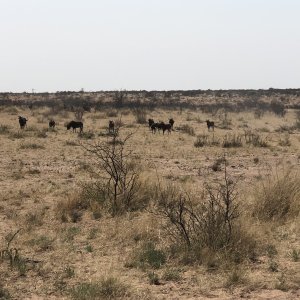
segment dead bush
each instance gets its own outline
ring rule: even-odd
[[[225,165],[224,172],[224,182],[216,184],[206,184],[204,190],[196,197],[191,197],[188,193],[180,191],[174,186],[169,186],[162,188],[159,184],[157,191],[155,206],[156,210],[154,212],[166,220],[166,233],[174,245],[181,245],[177,249],[186,249],[182,251],[190,257],[186,261],[192,262],[197,261],[203,262],[206,253],[216,253],[238,263],[246,259],[254,256],[255,242],[247,232],[242,230],[240,219],[241,213],[237,200],[236,183],[231,180],[227,174]]]
[[[94,176],[99,180],[97,187],[105,199],[106,206],[111,214],[114,215],[122,213],[126,211],[136,210],[138,205],[139,199],[138,193],[141,187],[141,183],[137,169],[134,164],[132,164],[133,155],[131,150],[127,148],[127,143],[132,134],[127,135],[124,139],[118,138],[115,133],[110,140],[109,138],[106,142],[100,142],[95,144],[83,145],[84,149],[94,158],[97,160],[92,171]]]

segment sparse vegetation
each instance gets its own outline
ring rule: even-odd
[[[129,288],[118,280],[118,279],[113,277],[110,277],[99,280],[101,281],[94,283],[82,283],[77,285],[69,291],[73,300],[82,300],[105,299],[123,299],[129,295]]]
[[[288,217],[292,218],[299,215],[300,208],[298,200],[300,196],[300,187],[299,176],[293,172],[286,172],[282,174],[277,174],[268,176],[263,183],[259,191],[257,192],[255,206],[253,212],[253,214],[262,220],[267,221],[284,220]]]
[[[298,220],[300,212],[297,168],[300,156],[296,153],[300,142],[297,112],[298,95],[280,97],[281,90],[259,92],[232,91],[230,95],[225,91],[148,92],[144,91],[127,92],[119,104],[114,103],[114,93],[66,93],[49,94],[49,104],[39,102],[45,95],[22,96],[32,107],[17,105],[18,114],[29,118],[27,127],[20,131],[17,116],[10,116],[2,105],[0,132],[2,160],[0,175],[1,192],[0,199],[0,227],[4,236],[11,227],[12,233],[0,242],[0,274],[4,274],[1,283],[0,296],[19,299],[23,297],[87,299],[133,299],[209,297],[238,297],[263,298],[268,293],[282,293],[291,298],[297,293],[299,252]],[[147,125],[147,117],[167,122],[172,116],[176,121],[172,135],[152,134]],[[84,134],[67,131],[63,124],[73,119],[76,107],[84,108]],[[271,99],[277,99],[285,105],[286,117],[270,112]],[[119,132],[107,134],[108,120],[113,120]],[[53,132],[47,128],[50,117],[56,121],[57,127]],[[205,121],[214,120],[216,127],[208,131]],[[23,228],[7,248],[7,243],[17,229]],[[91,152],[84,148],[95,149],[99,144],[105,152]],[[115,162],[116,172],[106,172],[104,167],[111,168]],[[118,182],[116,202],[114,196],[115,178]],[[141,112],[141,127],[137,122],[137,111]],[[122,282],[126,283],[125,289],[119,293]],[[85,107],[85,96],[92,99]],[[114,275],[104,279],[98,279],[105,274]],[[260,115],[252,116],[256,108]],[[128,170],[126,179],[121,179]],[[225,151],[226,157],[219,155]],[[105,159],[113,154],[113,159]],[[129,183],[135,180],[132,188]],[[101,153],[104,159],[97,157]]]

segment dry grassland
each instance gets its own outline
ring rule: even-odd
[[[172,134],[152,133],[146,124],[137,124],[135,115],[129,110],[120,110],[117,116],[108,111],[84,113],[84,136],[65,129],[65,122],[74,119],[74,113],[64,111],[52,116],[47,107],[34,110],[6,107],[0,113],[0,251],[0,299],[239,299],[300,299],[300,200],[299,196],[300,136],[299,128],[290,129],[286,127],[296,122],[296,112],[290,109],[283,118],[267,112],[262,118],[255,118],[253,112],[206,115],[199,111],[173,111],[161,110],[147,111],[147,118],[165,121],[172,117],[175,121]],[[234,192],[238,193],[234,200],[238,208],[238,216],[234,221],[235,230],[241,229],[240,236],[242,242],[232,240],[217,248],[206,246],[198,250],[196,241],[189,249],[167,218],[161,214],[155,199],[161,191],[171,184],[178,194],[188,195],[196,208],[198,199],[205,199],[205,186],[224,182],[225,156],[227,176],[236,184]],[[84,187],[92,189],[88,184],[95,179],[92,169],[105,176],[98,166],[99,160],[85,150],[88,144],[105,143],[112,139],[107,133],[108,120],[117,120],[121,117],[122,125],[118,139],[123,139],[128,133],[134,133],[126,144],[126,151],[130,151],[130,162],[141,182],[137,192],[139,204],[114,215],[100,201],[83,193]],[[237,259],[238,247],[244,247],[244,236],[253,245],[251,256],[248,252]],[[29,120],[25,130],[19,130],[17,115],[26,116]],[[205,120],[214,120],[216,124],[215,132],[208,132]],[[48,130],[48,119],[54,117],[57,124],[55,130]],[[222,147],[227,136],[227,142],[243,143],[238,147]],[[281,211],[270,212],[277,197]],[[291,205],[280,207],[287,202]],[[264,205],[261,201],[271,201]]]

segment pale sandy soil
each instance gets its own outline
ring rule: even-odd
[[[0,249],[5,249],[5,237],[19,228],[23,228],[12,243],[27,262],[25,275],[21,277],[17,268],[11,268],[7,260],[0,262],[0,283],[10,292],[12,299],[69,299],[68,290],[77,283],[95,281],[106,276],[114,276],[130,286],[131,299],[300,299],[300,262],[292,261],[289,254],[292,249],[300,250],[299,221],[288,222],[281,226],[271,227],[251,224],[264,239],[276,244],[277,253],[278,272],[269,272],[268,267],[269,261],[267,257],[262,255],[256,264],[247,264],[243,267],[246,279],[245,283],[230,289],[225,287],[227,270],[208,272],[204,266],[180,266],[182,278],[179,282],[161,281],[161,285],[150,285],[147,273],[140,269],[124,267],[132,251],[137,245],[133,238],[138,234],[160,234],[160,219],[146,212],[129,214],[114,218],[103,216],[95,221],[90,211],[85,212],[80,223],[62,223],[57,216],[56,206],[59,201],[64,200],[78,190],[83,182],[87,182],[91,179],[84,166],[92,164],[92,159],[87,156],[83,147],[69,144],[76,143],[92,143],[106,140],[99,133],[105,133],[108,121],[117,117],[107,117],[105,112],[84,113],[84,132],[93,131],[96,137],[91,140],[80,139],[77,134],[66,130],[63,123],[74,118],[73,114],[53,116],[58,124],[55,132],[46,132],[46,138],[37,137],[38,130],[47,129],[48,118],[42,115],[47,109],[30,111],[21,109],[15,115],[4,111],[0,112],[0,124],[9,126],[9,133],[0,135]],[[141,160],[141,168],[144,178],[155,181],[158,177],[197,190],[205,182],[221,180],[223,172],[215,172],[210,168],[214,162],[225,153],[228,161],[228,171],[231,176],[239,181],[239,192],[247,208],[251,206],[251,194],[265,175],[274,172],[280,172],[291,168],[300,171],[300,131],[295,131],[289,135],[291,146],[280,146],[279,141],[285,138],[285,133],[275,132],[281,126],[294,121],[294,112],[290,110],[283,119],[268,113],[260,119],[255,119],[252,113],[229,114],[228,118],[232,120],[231,130],[217,128],[221,121],[217,118],[197,112],[183,111],[160,111],[148,112],[148,117],[166,121],[172,116],[175,120],[175,129],[170,135],[152,134],[146,125],[138,125],[131,113],[122,115],[123,128],[121,133],[135,132],[129,143],[135,156]],[[244,133],[244,129],[252,129],[268,141],[269,147],[262,148],[245,145],[240,148],[225,149],[220,146],[197,148],[193,145],[198,134],[206,134],[213,135],[221,141],[226,134]],[[29,121],[22,138],[12,137],[13,133],[19,132],[17,116],[22,115],[28,117]],[[208,133],[204,122],[207,118],[216,120],[215,133]],[[275,287],[283,273],[288,286],[287,291],[281,291]],[[196,136],[192,136],[177,129],[185,123],[194,128]],[[40,245],[33,241],[41,237],[47,238],[49,246],[42,249]],[[75,275],[69,278],[64,275],[66,267],[74,268]],[[21,148],[31,143],[41,145],[39,149]],[[94,238],[88,238],[94,229],[96,233]],[[86,250],[86,246],[92,246],[92,253]],[[156,271],[160,276],[165,269]],[[168,261],[168,265],[172,266],[172,261]]]

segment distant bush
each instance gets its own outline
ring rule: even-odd
[[[218,146],[220,143],[219,139],[215,138],[214,134],[213,136],[205,134],[201,134],[203,135],[198,135],[196,141],[194,142],[194,146],[197,148],[207,146]]]
[[[245,130],[244,133],[245,140],[247,144],[250,144],[254,146],[255,147],[268,147],[268,145],[267,140],[262,138],[259,134],[255,133],[250,130]]]
[[[181,131],[189,135],[194,136],[195,136],[195,133],[194,128],[187,124],[184,124],[179,127],[177,127],[177,130]]]
[[[118,112],[115,110],[110,110],[106,112],[106,116],[111,118],[116,117],[118,116]]]
[[[132,111],[134,112],[133,113],[135,117],[137,123],[140,124],[146,124],[147,122],[147,114],[145,110],[141,109],[136,109]]]
[[[0,134],[8,134],[9,132],[9,126],[5,125],[2,125],[1,123],[0,128]]]
[[[273,99],[270,104],[270,108],[272,112],[281,117],[283,117],[284,116],[286,112],[284,104],[280,101],[275,99]]]
[[[232,135],[229,134],[224,137],[222,145],[223,148],[230,148],[241,147],[243,146],[242,141],[242,137],[243,136],[234,134]]]
[[[92,131],[86,131],[84,132],[80,132],[78,133],[78,137],[84,139],[93,139],[95,137],[95,133]]]

